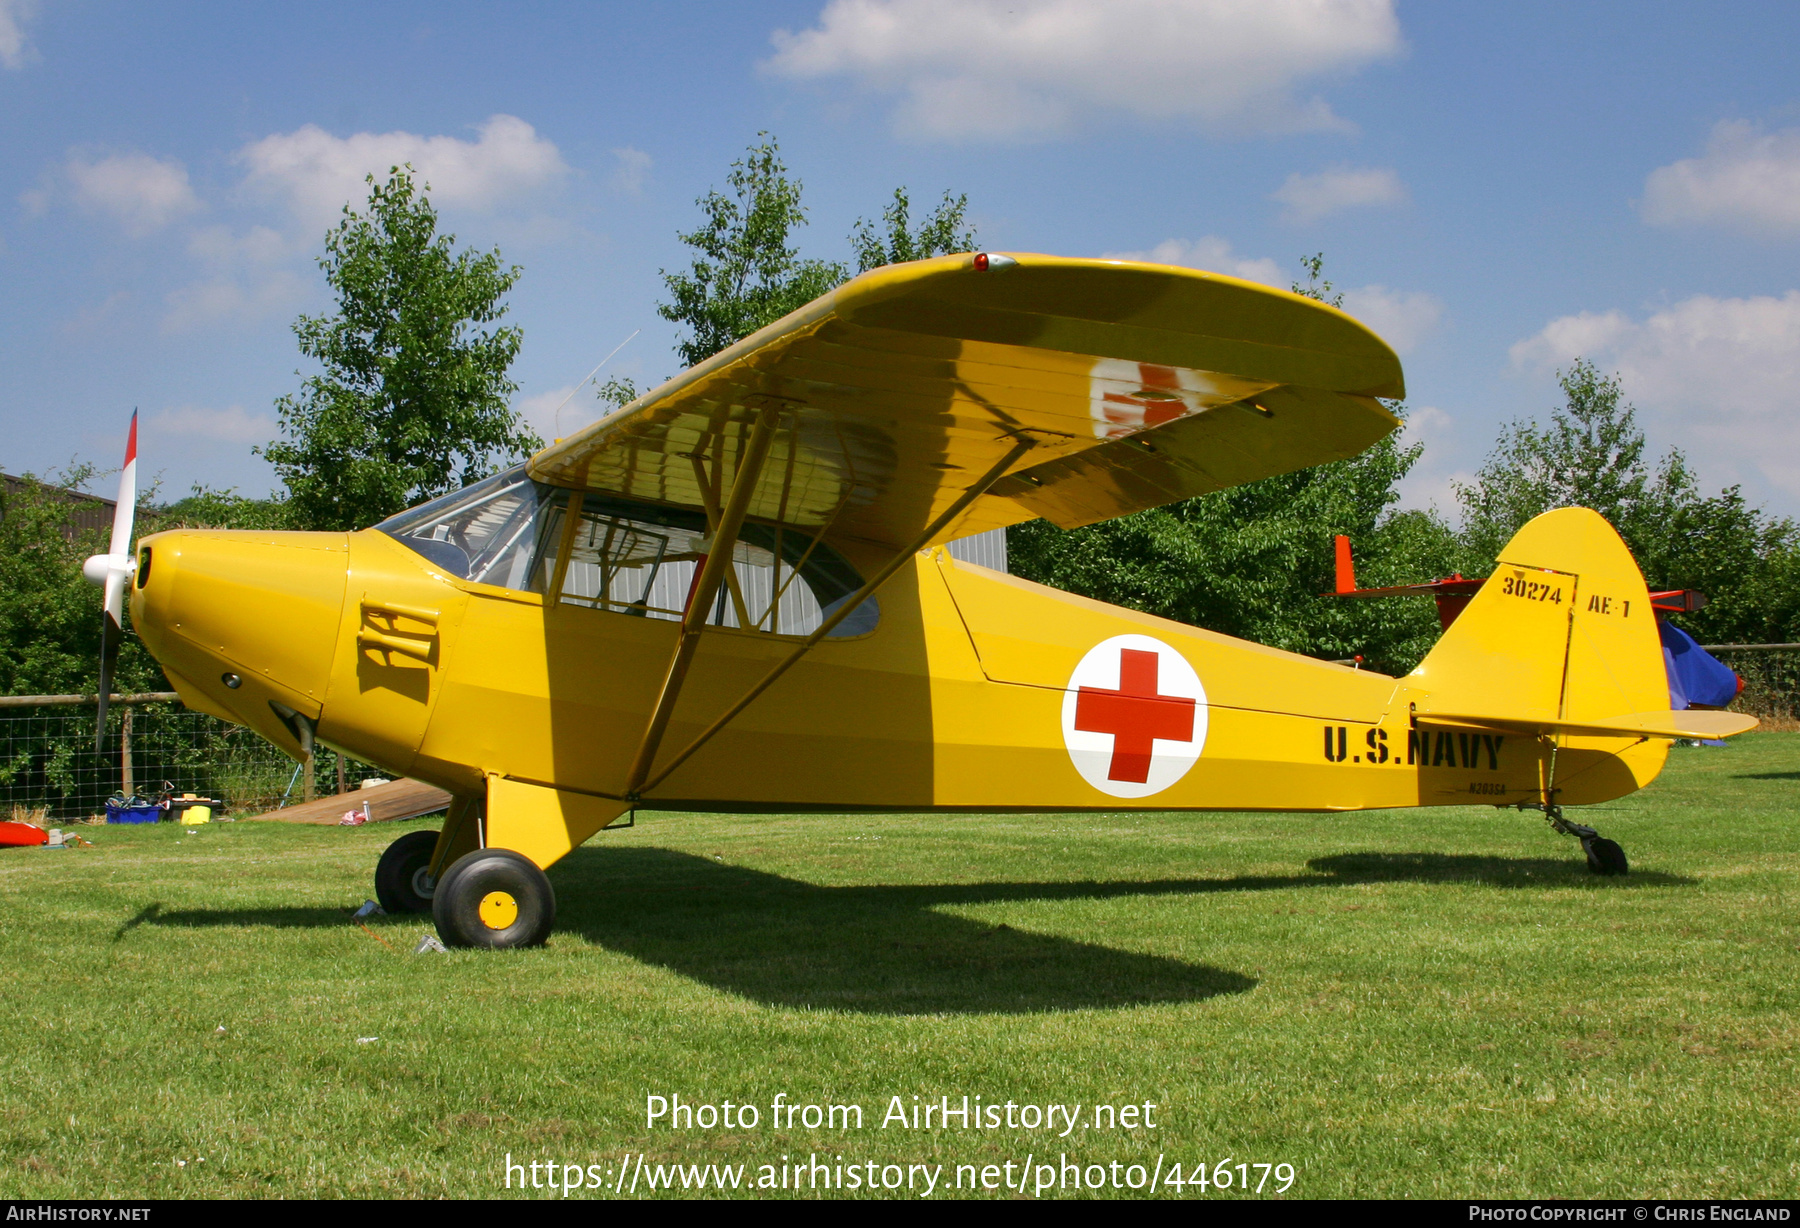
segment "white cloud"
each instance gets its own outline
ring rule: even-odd
[[[527,424],[547,441],[566,436],[602,415],[604,408],[595,401],[591,386],[576,393],[575,386],[563,386],[546,392],[519,398],[513,408],[521,414]]]
[[[345,204],[367,200],[366,174],[383,178],[391,167],[411,162],[436,205],[489,209],[532,196],[559,181],[568,169],[555,143],[538,135],[531,125],[511,115],[496,114],[479,127],[474,141],[442,135],[427,137],[406,132],[358,133],[341,139],[310,123],[292,133],[271,135],[241,148],[236,159],[248,168],[244,186],[251,192],[285,199],[302,221],[310,225],[329,224]]]
[[[219,442],[244,443],[260,443],[275,438],[278,425],[272,416],[248,413],[241,405],[233,405],[220,409],[213,409],[191,404],[160,411],[149,419],[146,425],[151,432],[164,435],[197,437]]]
[[[86,212],[112,215],[133,237],[140,237],[202,207],[189,182],[185,168],[174,159],[159,159],[143,154],[114,155],[92,162],[72,152],[64,167],[76,204]],[[46,193],[34,193],[26,205],[40,212],[48,200]]]
[[[639,195],[648,177],[652,162],[651,156],[643,151],[628,146],[611,150],[617,161],[617,166],[611,178],[612,185],[617,189],[631,195]]]
[[[1697,295],[1639,321],[1618,310],[1561,317],[1511,349],[1512,360],[1520,369],[1541,371],[1565,367],[1583,356],[1607,371],[1618,371],[1627,394],[1670,439],[1701,463],[1710,481],[1734,482],[1758,477],[1791,496],[1800,495],[1800,289],[1780,297],[1718,298]]]
[[[1800,128],[1789,128],[1770,133],[1759,132],[1747,121],[1724,121],[1714,127],[1704,155],[1659,168],[1648,176],[1641,208],[1644,219],[1651,224],[1718,223],[1754,233],[1792,235],[1800,232]]]
[[[1397,440],[1402,448],[1423,443],[1424,450],[1419,460],[1397,487],[1401,508],[1424,510],[1434,507],[1453,516],[1456,509],[1455,485],[1472,480],[1468,471],[1454,469],[1450,464],[1458,438],[1455,418],[1440,408],[1432,406],[1409,407]]]
[[[1411,351],[1440,324],[1444,310],[1442,302],[1431,294],[1420,291],[1398,291],[1376,284],[1343,291],[1343,310],[1366,325],[1384,339],[1397,353],[1405,354]]]
[[[1284,205],[1283,220],[1299,224],[1309,223],[1347,208],[1400,205],[1408,200],[1407,189],[1393,170],[1384,168],[1357,168],[1338,166],[1313,175],[1290,174],[1283,186],[1269,197]]]
[[[33,0],[0,0],[0,65],[8,69],[19,69],[35,55],[27,41],[23,27],[26,20],[34,16],[36,6]]]
[[[258,224],[241,236],[235,235],[225,226],[207,227],[197,231],[189,238],[188,249],[190,254],[212,265],[229,267],[242,265],[259,266],[275,263],[289,254],[289,244],[278,232]]]
[[[240,236],[224,226],[208,226],[192,233],[187,251],[208,267],[208,279],[176,289],[166,296],[167,308],[161,326],[165,334],[179,333],[219,321],[236,322],[257,319],[298,304],[308,295],[308,280],[279,265],[298,250],[296,244],[267,226],[255,225]]]
[[[1143,261],[1203,269],[1286,289],[1289,281],[1274,260],[1266,258],[1248,258],[1237,255],[1228,241],[1218,236],[1208,235],[1196,240],[1170,238],[1147,250],[1104,253],[1102,258]]]
[[[812,29],[774,33],[775,54],[761,66],[768,72],[794,79],[849,78],[866,89],[902,96],[895,122],[902,132],[931,139],[1039,138],[1067,131],[1095,113],[1122,112],[1149,119],[1184,119],[1221,134],[1273,133],[1350,128],[1320,99],[1296,95],[1304,81],[1355,70],[1399,54],[1403,44],[1392,0],[829,0]]]
[[[99,303],[81,309],[59,326],[65,334],[77,335],[97,328],[114,318],[121,308],[130,302],[133,296],[129,291],[119,290],[110,293]]]
[[[221,320],[242,323],[261,318],[302,301],[310,290],[307,280],[289,271],[277,270],[247,281],[226,277],[196,283],[171,291],[165,298],[168,307],[160,327],[165,334],[181,333]]]

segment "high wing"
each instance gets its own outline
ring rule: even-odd
[[[532,476],[557,485],[715,511],[748,449],[755,421],[773,422],[773,436],[753,469],[747,516],[807,529],[826,539],[855,539],[905,549],[980,483],[982,493],[929,537],[928,544],[1041,516],[1068,528],[1357,454],[1398,424],[1377,399],[1404,396],[1401,367],[1392,350],[1367,328],[1335,308],[1280,290],[1207,272],[1141,263],[1032,255],[962,254],[873,269],[532,457]]]

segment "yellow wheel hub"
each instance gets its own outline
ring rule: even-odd
[[[514,924],[518,918],[519,908],[516,899],[510,894],[503,891],[493,891],[484,896],[478,907],[478,914],[482,922],[492,930],[505,930]]]

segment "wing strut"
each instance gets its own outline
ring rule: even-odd
[[[730,570],[736,543],[774,434],[780,407],[770,404],[761,409],[739,463],[728,498],[715,524],[712,539],[689,593],[676,646],[655,705],[627,777],[626,797],[635,800],[651,767],[687,675],[708,616],[721,585]],[[723,437],[720,433],[715,466],[722,470],[724,459]]]
[[[862,588],[841,603],[838,609],[731,707],[707,727],[646,784],[642,784],[641,790],[654,789],[752,702],[899,570],[903,563],[948,526],[1012,468],[1013,464],[1035,445],[1035,441],[1021,436],[1003,457],[966,490],[909,545],[895,554]],[[639,766],[634,762],[626,799],[640,801]],[[640,750],[646,776],[650,759]],[[738,495],[734,484],[733,499]],[[655,754],[653,744],[648,754]]]

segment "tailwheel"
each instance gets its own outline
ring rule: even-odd
[[[408,832],[390,844],[379,860],[375,874],[375,888],[378,904],[389,913],[426,913],[431,911],[435,884],[430,874],[431,861],[439,836],[437,831]]]
[[[430,906],[440,938],[449,946],[503,949],[542,945],[554,927],[555,894],[545,873],[523,855],[505,849],[484,849],[468,853],[453,863],[437,882]]]
[[[1543,809],[1547,820],[1557,833],[1576,837],[1581,844],[1590,872],[1602,876],[1626,876],[1629,872],[1629,864],[1623,849],[1617,842],[1601,836],[1594,828],[1568,821],[1563,815],[1560,806],[1534,804]]]
[[[1629,873],[1628,861],[1622,848],[1617,842],[1597,835],[1581,840],[1590,870],[1597,875],[1608,876],[1623,876]]]

